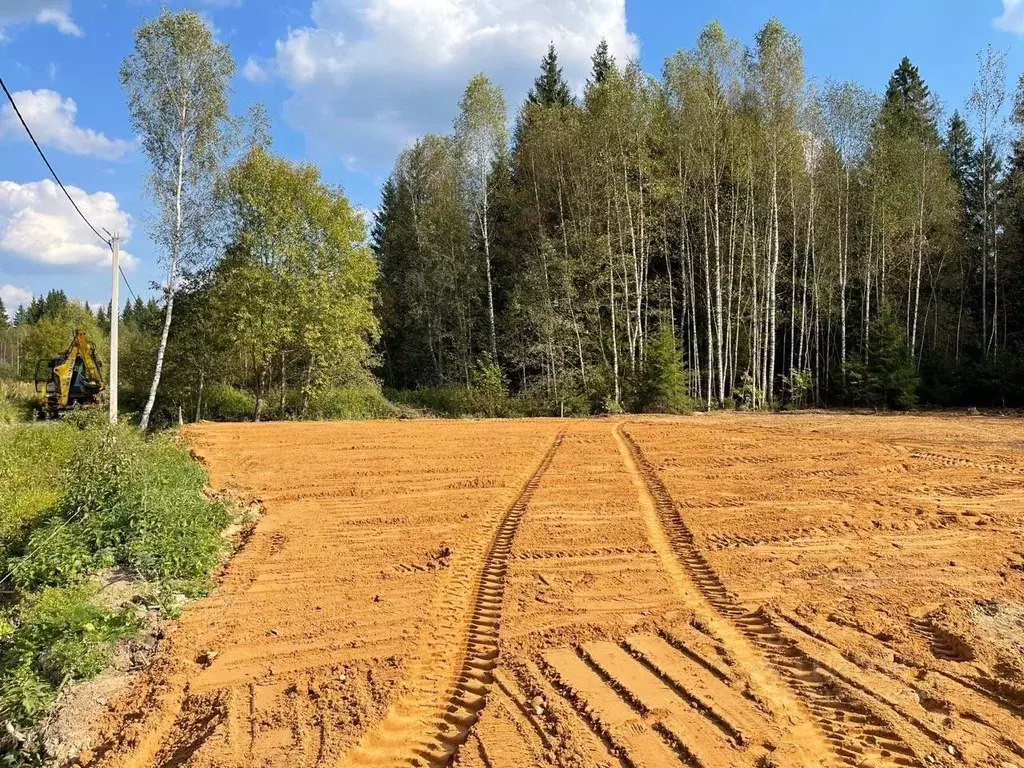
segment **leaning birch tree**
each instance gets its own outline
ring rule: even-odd
[[[135,48],[122,65],[120,77],[127,94],[131,122],[151,166],[149,189],[157,208],[152,238],[163,248],[167,271],[163,324],[152,381],[139,428],[147,429],[157,395],[172,321],[175,294],[188,267],[197,263],[209,244],[213,230],[214,183],[225,148],[226,128],[229,122],[227,95],[228,81],[235,68],[228,46],[216,43],[211,28],[193,11],[164,12],[135,31]]]

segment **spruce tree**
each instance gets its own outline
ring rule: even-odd
[[[883,306],[873,326],[863,391],[865,401],[870,405],[903,410],[915,405],[919,380],[915,364],[908,347],[905,329],[886,302]]]
[[[536,79],[527,97],[530,104],[545,106],[568,106],[572,104],[572,97],[568,86],[563,77],[556,50],[553,43],[550,43],[546,54],[541,63],[541,73]]]
[[[891,76],[887,86],[882,111],[882,122],[888,127],[917,137],[923,140],[932,139],[934,143],[938,142],[936,119],[937,109],[928,87],[920,75],[918,68],[912,64],[908,57],[904,57]]]
[[[380,205],[374,213],[374,219],[369,238],[370,246],[379,260],[387,256],[388,235],[397,202],[397,187],[393,177],[389,177],[383,186]]]
[[[0,298],[0,330],[6,330],[9,326],[9,321],[6,308],[3,302],[2,298]]]
[[[975,139],[966,122],[958,111],[954,111],[950,119],[944,143],[944,148],[949,160],[950,170],[953,177],[965,194],[972,184],[972,174],[974,169]]]
[[[100,305],[95,313],[97,324],[103,333],[109,335],[111,325],[109,311],[109,302],[107,307]]]
[[[634,383],[631,406],[633,411],[652,413],[682,413],[688,411],[690,403],[687,394],[687,379],[680,350],[671,323],[661,322],[657,333],[646,349],[646,356]]]
[[[608,44],[606,39],[602,38],[591,58],[592,66],[592,71],[589,83],[595,85],[601,84],[616,67],[616,62],[614,57],[610,54]]]

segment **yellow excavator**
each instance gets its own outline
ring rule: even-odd
[[[100,404],[105,387],[101,377],[102,364],[97,356],[94,345],[88,340],[84,331],[75,330],[71,343],[63,354],[52,357],[49,361],[41,360],[36,364],[35,389],[39,397],[39,408],[45,418],[54,418],[78,406],[87,407]]]

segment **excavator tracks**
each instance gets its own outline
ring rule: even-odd
[[[464,625],[454,632],[426,638],[427,648],[420,654],[420,668],[414,677],[411,694],[399,702],[381,726],[341,761],[341,766],[387,765],[447,766],[456,752],[466,741],[486,702],[488,694],[495,681],[495,671],[498,661],[502,606],[509,558],[515,536],[535,492],[564,438],[560,431],[513,503],[503,515],[479,573],[472,582],[472,606]],[[443,697],[438,701],[435,690],[443,672],[432,665],[441,653],[454,643],[461,647],[461,660],[453,680],[448,683]]]
[[[816,662],[780,631],[768,614],[760,609],[751,611],[730,594],[696,545],[694,537],[657,472],[634,438],[621,425],[618,432],[624,439],[654,501],[659,518],[674,552],[707,602],[729,621],[758,649],[773,671],[781,678],[804,705],[840,764],[853,767],[870,764],[892,768],[924,765],[913,752],[891,728],[839,682],[821,670]]]

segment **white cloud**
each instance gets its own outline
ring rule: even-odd
[[[13,319],[13,316],[19,306],[26,306],[31,302],[33,295],[30,290],[9,284],[0,285],[0,296],[7,311],[8,319]]]
[[[84,33],[71,19],[67,11],[61,10],[54,8],[45,8],[36,15],[36,21],[43,24],[48,23],[52,24],[63,34],[82,37]]]
[[[4,33],[5,26],[32,21],[42,24],[52,24],[62,34],[80,37],[84,34],[80,27],[73,22],[70,13],[70,0],[1,0],[0,5],[0,44],[10,39]]]
[[[57,185],[49,180],[22,184],[0,180],[0,253],[8,253],[26,260],[49,265],[79,267],[101,267],[110,263],[110,251],[80,218]],[[121,209],[115,195],[105,192],[88,193],[78,188],[67,185],[67,190],[83,213],[98,229],[120,230],[122,244],[131,237],[132,218]],[[137,259],[122,248],[120,255],[122,265],[127,269],[137,265]]]
[[[120,139],[110,139],[101,133],[75,125],[77,106],[72,98],[62,98],[60,94],[52,90],[43,89],[35,91],[22,91],[12,94],[23,117],[39,142],[73,154],[95,156],[103,159],[114,160],[124,157],[133,147],[133,143]],[[11,105],[7,102],[0,111],[0,139],[9,136],[29,140]]]
[[[1020,35],[1024,35],[1024,0],[1003,0],[1003,11],[1002,15],[994,20],[994,26],[998,29]]]
[[[250,56],[243,67],[242,72],[243,77],[252,82],[263,82],[268,79],[268,75],[266,71],[260,63],[254,57]]]
[[[295,91],[286,106],[286,117],[313,140],[341,157],[355,157],[358,165],[374,165],[389,161],[395,150],[422,133],[449,129],[461,92],[471,76],[480,70],[505,87],[509,106],[516,107],[539,70],[539,63],[549,42],[555,43],[566,78],[575,86],[583,85],[595,46],[603,36],[620,60],[636,53],[636,40],[626,29],[625,0],[337,0],[313,0],[312,25],[292,30],[276,43],[272,67]]]

